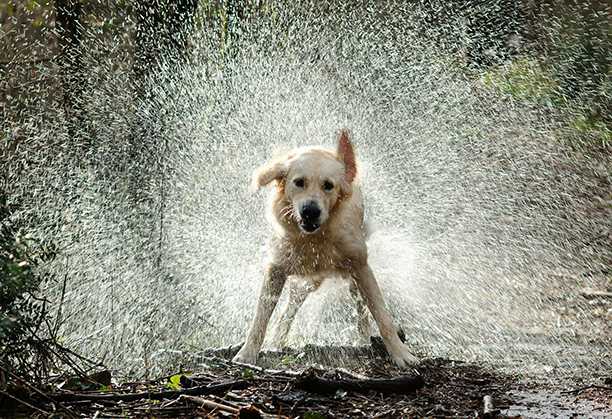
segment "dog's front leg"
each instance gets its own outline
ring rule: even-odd
[[[392,320],[385,306],[381,291],[379,287],[372,271],[368,264],[364,264],[353,268],[352,276],[362,297],[369,309],[380,331],[382,339],[389,353],[395,364],[401,367],[411,366],[415,366],[419,364],[418,358],[411,354],[406,346],[401,341],[392,323]]]
[[[358,333],[360,338],[361,344],[365,344],[369,343],[371,325],[370,324],[369,314],[367,308],[354,280],[351,280],[349,287],[350,293],[354,300],[356,305],[357,317],[357,325]]]
[[[287,274],[284,268],[275,265],[271,265],[264,280],[257,305],[256,312],[245,343],[233,360],[238,362],[251,363],[255,362],[262,345],[267,327],[271,316],[275,308],[287,278]]]

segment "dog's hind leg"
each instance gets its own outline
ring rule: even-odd
[[[366,304],[361,296],[358,291],[357,285],[353,279],[350,280],[349,288],[351,295],[355,302],[357,314],[357,327],[360,341],[359,344],[368,344],[370,340],[371,328],[369,313]]]
[[[286,344],[287,335],[298,311],[310,293],[314,291],[317,288],[311,284],[301,280],[299,277],[290,282],[289,299],[286,307],[284,311],[281,315],[277,324],[273,337],[272,343],[274,347],[279,348]]]
[[[256,359],[262,345],[270,318],[275,308],[287,278],[287,274],[284,268],[277,266],[271,265],[264,280],[257,305],[256,312],[245,343],[233,360],[246,363],[253,363]]]

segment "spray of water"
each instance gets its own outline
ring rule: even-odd
[[[604,287],[611,250],[588,241],[598,229],[611,225],[591,195],[595,176],[610,176],[609,170],[565,145],[555,107],[530,104],[499,92],[472,72],[452,53],[461,50],[464,19],[441,20],[436,8],[426,10],[410,3],[363,2],[355,5],[320,2],[287,4],[271,2],[248,11],[230,27],[226,13],[215,15],[205,7],[198,12],[202,23],[191,34],[190,60],[178,69],[162,62],[152,96],[142,98],[131,80],[132,62],[124,40],[133,22],[124,21],[113,34],[86,33],[82,54],[87,73],[84,101],[87,123],[76,138],[67,135],[64,110],[58,106],[24,116],[21,126],[4,129],[4,142],[20,138],[9,162],[14,191],[30,204],[23,215],[39,220],[40,233],[58,242],[62,252],[51,268],[57,278],[47,289],[65,344],[84,355],[96,357],[128,374],[169,369],[169,351],[188,351],[240,342],[246,335],[263,273],[263,247],[268,233],[262,194],[250,198],[246,192],[252,171],[280,146],[321,145],[332,148],[339,127],[350,127],[357,147],[368,218],[374,229],[369,245],[371,263],[396,321],[406,329],[409,345],[422,355],[457,357],[540,373],[559,371],[566,375],[609,369],[610,308],[603,305],[599,317],[592,316],[579,289]],[[355,315],[345,284],[335,283],[311,296],[289,335],[292,347],[308,343],[351,344],[357,339]],[[444,34],[442,43],[431,42],[435,30]]]

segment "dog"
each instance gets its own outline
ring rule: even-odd
[[[309,294],[317,289],[326,277],[339,276],[350,279],[352,293],[360,295],[361,300],[357,299],[358,327],[360,334],[365,335],[369,327],[366,306],[380,329],[382,339],[393,362],[400,367],[418,366],[419,361],[400,340],[385,305],[380,288],[368,263],[366,242],[362,231],[364,212],[363,197],[356,180],[357,166],[354,150],[347,131],[343,129],[339,135],[336,153],[317,147],[299,148],[284,152],[271,159],[253,174],[251,193],[267,185],[273,188],[269,197],[268,219],[273,227],[273,234],[268,244],[270,259],[252,323],[246,341],[233,360],[245,363],[254,363],[261,348],[269,322],[286,282],[290,277],[289,302],[279,321],[274,334],[274,342],[277,346],[283,343],[298,310]]]

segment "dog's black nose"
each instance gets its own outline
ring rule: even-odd
[[[301,212],[301,216],[307,221],[315,221],[319,218],[321,214],[321,210],[320,209],[316,203],[311,202],[304,205],[303,206]]]

